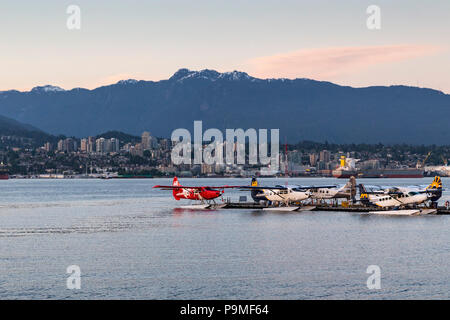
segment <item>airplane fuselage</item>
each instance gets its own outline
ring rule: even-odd
[[[338,190],[336,189],[324,188],[318,188],[320,189],[312,190],[311,193],[311,197],[314,199],[331,199],[335,198],[338,193]]]
[[[428,195],[424,193],[409,192],[405,192],[393,195],[387,194],[371,194],[368,196],[370,202],[380,207],[398,207],[416,204],[420,204],[428,200]]]
[[[282,189],[278,190],[272,189],[263,189],[258,192],[256,192],[251,196],[256,200],[266,200],[274,202],[296,202],[305,200],[309,198],[310,194],[309,192],[300,191],[296,191],[290,188]]]
[[[210,200],[215,199],[221,196],[222,192],[219,190],[209,190],[204,188],[200,189],[182,188],[178,189],[174,189],[174,196],[176,200],[182,199],[195,200]]]

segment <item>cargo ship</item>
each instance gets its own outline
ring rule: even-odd
[[[360,178],[424,178],[424,170],[420,169],[411,168],[385,169],[370,169],[366,170],[348,169],[338,168],[340,169],[333,170],[332,175],[337,178],[349,178],[353,176]]]
[[[336,169],[332,171],[332,176],[336,178],[344,178],[348,179],[352,176],[359,178],[424,178],[424,170],[420,168],[395,168],[373,169],[358,169],[355,165],[358,160],[344,157],[346,156],[341,156],[340,162],[340,166]]]

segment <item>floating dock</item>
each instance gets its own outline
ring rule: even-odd
[[[388,209],[386,208],[373,207],[355,206],[344,207],[342,206],[337,206],[317,205],[314,211],[330,211],[353,212],[369,212],[380,211],[378,212],[388,211]],[[445,207],[430,208],[424,207],[417,207],[416,209],[430,210],[431,209],[437,210],[435,214],[442,215],[450,215],[450,210]]]
[[[328,211],[351,212],[360,212],[387,211],[387,209],[375,207],[369,207],[357,205],[344,206],[328,205],[324,204],[314,205],[307,204],[302,206],[306,207],[310,207],[310,211]],[[246,209],[263,210],[269,208],[277,208],[264,205],[259,203],[253,202],[225,202],[225,203],[218,205],[217,208],[230,209]],[[436,214],[441,215],[450,215],[450,210],[445,207],[437,207],[436,210],[437,210]],[[416,209],[433,209],[431,208],[423,208],[419,207]],[[211,206],[214,208],[214,205]]]

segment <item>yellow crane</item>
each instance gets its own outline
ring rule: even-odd
[[[417,164],[417,168],[423,168],[426,162],[429,158],[432,152],[430,151],[422,162],[418,161]]]

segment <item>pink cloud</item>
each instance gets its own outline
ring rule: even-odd
[[[359,47],[334,47],[314,49],[307,49],[270,56],[255,58],[249,61],[249,71],[252,75],[265,78],[276,77],[294,78],[303,77],[323,80],[336,78],[340,76],[357,72],[368,67],[380,64],[405,60],[432,54],[439,51],[439,47],[427,45],[406,45],[365,46]]]

